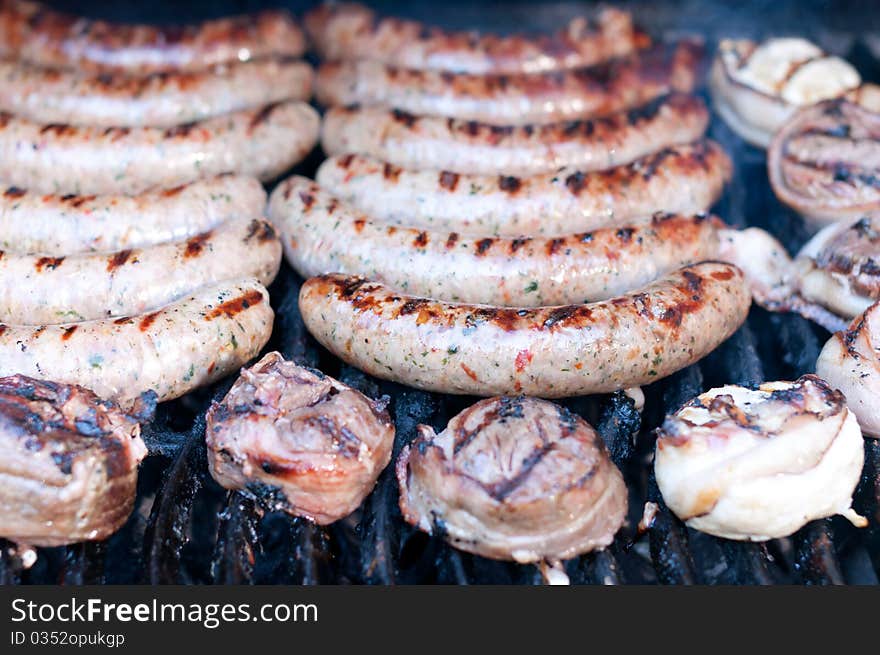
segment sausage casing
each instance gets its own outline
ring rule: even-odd
[[[128,24],[88,19],[55,11],[40,3],[23,0],[1,0],[0,5],[0,56],[24,60],[43,66],[109,71],[119,70],[137,73],[202,69],[212,65],[232,61],[241,61],[272,55],[301,56],[305,50],[305,36],[288,12],[275,10],[211,20],[187,26],[159,26],[143,24]]]
[[[683,41],[675,45],[652,48],[630,56],[589,68],[532,75],[473,75],[395,68],[370,60],[323,63],[317,72],[315,91],[317,99],[325,106],[358,104],[388,106],[418,115],[442,116],[505,125],[557,122],[605,115],[642,104],[673,91],[691,92],[696,85],[698,66],[703,49],[694,42]]]
[[[371,9],[356,3],[322,4],[305,15],[304,25],[312,43],[322,58],[328,60],[351,59],[372,59],[410,69],[455,71],[476,74],[503,73],[535,73],[589,66],[609,58],[625,55],[644,44],[648,39],[634,28],[631,13],[613,8],[602,9],[591,19],[579,17],[569,22],[566,29],[553,34],[534,37],[519,34],[504,37],[495,35],[478,35],[473,32],[450,32],[429,28],[420,22],[393,18],[378,18]]]
[[[599,170],[629,163],[662,148],[692,142],[702,137],[708,124],[708,112],[703,102],[697,97],[673,93],[636,108],[597,118],[540,125],[504,126],[428,116],[420,116],[376,106],[354,107],[334,107],[325,113],[322,125],[322,147],[328,155],[351,153],[365,154],[404,168],[444,170],[465,174],[489,175],[498,174],[524,176],[551,172],[568,166],[584,171]]]
[[[608,225],[623,225],[648,218],[658,211],[693,215],[707,210],[720,196],[732,172],[731,162],[720,146],[710,141],[701,141],[694,144],[667,148],[626,165],[602,171],[586,172],[570,169],[528,177],[463,175],[450,172],[419,171],[404,169],[364,156],[346,155],[329,158],[318,169],[316,179],[321,186],[374,218],[403,225],[478,235],[561,235],[588,231]]]
[[[726,339],[745,321],[752,300],[742,272],[730,263],[706,262],[682,268],[638,291],[599,303],[532,308],[501,308],[482,305],[455,304],[396,294],[383,285],[356,276],[324,275],[308,279],[301,288],[299,303],[305,324],[316,339],[338,357],[372,375],[436,392],[483,395],[518,393],[550,398],[609,392],[656,381],[699,360]]]
[[[5,253],[0,259],[0,278],[16,282],[0,286],[0,322],[15,325],[50,325],[118,316],[132,316],[161,307],[203,286],[231,279],[255,278],[265,285],[271,283],[278,271],[281,255],[281,246],[273,228],[263,219],[238,219],[183,241],[156,245],[145,249],[131,249],[108,253],[93,253],[61,257]]]
[[[90,389],[100,396],[126,405],[134,402],[143,391],[155,390],[159,401],[172,399],[233,372],[257,354],[269,339],[274,316],[266,289],[257,280],[240,280],[208,286],[155,312],[129,318],[107,319],[64,325],[32,327],[0,326],[0,376],[19,373],[40,379],[80,385]]]
[[[649,222],[631,227],[608,228],[560,237],[471,237],[451,233],[390,226],[374,221],[340,201],[307,178],[294,176],[281,183],[272,194],[267,215],[281,233],[287,260],[304,278],[330,272],[364,275],[408,294],[452,301],[509,306],[533,306],[588,302],[612,297],[647,284],[658,277],[684,265],[719,256],[719,222],[704,216],[656,215]]]
[[[272,179],[303,158],[317,142],[319,123],[317,112],[305,103],[291,101],[170,128],[107,128],[38,123],[0,112],[0,177],[6,184],[42,193],[83,194],[137,194],[153,187],[167,188],[227,172],[251,175],[264,181]]]
[[[43,194],[9,186],[0,193],[0,249],[8,252],[71,255],[87,252],[104,252],[146,247],[160,243],[184,239],[202,233],[230,220],[262,215],[266,202],[266,193],[256,178],[224,174],[168,189],[148,191],[138,195],[103,195]]]
[[[313,75],[311,67],[303,61],[272,58],[252,62],[221,64],[207,71],[160,73],[136,78],[125,74],[84,74],[73,71],[43,68],[11,61],[0,61],[0,110],[24,117],[37,123],[85,125],[108,127],[169,127],[203,120],[227,113],[246,110],[285,100],[309,100]]]

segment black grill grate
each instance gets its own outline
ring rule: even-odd
[[[262,513],[251,498],[223,490],[207,475],[203,415],[212,398],[222,398],[232,381],[228,380],[161,407],[155,420],[143,431],[152,455],[142,464],[135,511],[123,529],[105,542],[41,550],[34,566],[24,568],[26,556],[0,540],[0,583],[284,583],[289,584],[364,583],[539,584],[543,580],[537,568],[493,561],[456,551],[439,539],[428,537],[403,523],[397,504],[397,484],[389,466],[360,510],[345,520],[324,528],[277,513]],[[796,315],[772,315],[755,307],[744,327],[706,359],[646,388],[646,403],[641,417],[623,393],[567,400],[565,404],[596,426],[625,477],[631,494],[629,519],[610,548],[564,563],[572,584],[681,583],[732,584],[800,583],[804,584],[877,583],[880,572],[880,441],[866,440],[866,465],[856,496],[855,509],[870,519],[870,526],[859,531],[840,518],[812,522],[790,538],[759,544],[726,541],[688,529],[663,505],[651,472],[652,432],[666,414],[705,389],[725,383],[752,383],[765,379],[792,379],[811,370],[828,334]],[[301,364],[319,368],[374,397],[387,393],[397,430],[394,454],[414,437],[418,422],[438,428],[476,399],[428,393],[377,380],[339,362],[315,343],[303,326],[296,303],[301,280],[285,266],[270,291],[278,316],[270,346]],[[827,20],[819,3],[803,9],[801,3],[770,3],[760,15],[764,2],[749,3],[752,11],[704,10],[703,3],[686,2],[636,4],[641,22],[673,33],[689,27],[714,37],[720,31],[761,34],[772,25],[787,24],[830,48],[839,43],[868,80],[880,81],[880,64],[851,32],[864,17],[862,12]],[[716,212],[734,226],[759,225],[773,233],[794,251],[808,238],[801,219],[778,204],[768,186],[763,153],[744,144],[715,118],[710,135],[722,143],[734,159],[737,173]],[[530,23],[545,28],[582,9],[578,3],[548,3],[451,4],[444,13],[471,24],[505,22],[537,6],[542,8]],[[637,529],[645,501],[657,503],[656,516],[646,536]],[[411,14],[432,5],[430,20],[444,22],[433,3],[398,8],[387,2],[381,8]],[[311,174],[321,159],[318,152],[296,172]],[[256,3],[224,3],[226,10],[253,9]]]

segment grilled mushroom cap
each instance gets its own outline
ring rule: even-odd
[[[664,422],[658,433],[655,458],[655,476],[667,506],[693,528],[724,538],[755,541],[787,536],[814,519],[843,514],[859,526],[865,522],[851,510],[851,498],[860,476],[864,458],[862,437],[855,417],[847,408],[842,394],[814,375],[806,375],[794,382],[767,382],[754,389],[732,385],[712,389],[693,400]]]
[[[359,392],[319,372],[301,367],[272,351],[243,373],[221,402],[213,404],[207,415],[208,464],[212,476],[225,488],[243,490],[256,497],[265,506],[308,518],[320,524],[328,524],[346,516],[357,508],[389,461],[394,440],[394,428],[383,402],[371,400]]]
[[[136,419],[124,413],[114,404],[79,386],[60,384],[17,375],[0,379],[0,494],[0,537],[36,546],[53,546],[105,538],[121,527],[131,513],[136,493],[137,467],[148,452],[140,436],[140,426]]]
[[[487,557],[525,562],[568,558],[610,544],[623,521],[627,506],[627,493],[621,474],[608,457],[604,444],[587,422],[560,406],[540,399],[501,397],[480,401],[453,418],[439,436],[428,426],[419,426],[419,437],[401,452],[397,465],[401,509],[406,521],[428,533],[443,537],[455,547]]]
[[[768,170],[772,187],[778,198],[818,226],[841,220],[854,220],[880,211],[880,114],[863,105],[837,98],[800,111],[777,133],[768,151]]]
[[[847,329],[833,335],[825,345],[819,356],[815,372],[845,394],[849,407],[856,416],[863,431],[867,436],[880,437],[880,303],[875,303],[862,314],[856,317]]]

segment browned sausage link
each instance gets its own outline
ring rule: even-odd
[[[415,114],[451,117],[508,125],[555,122],[605,115],[642,104],[672,91],[691,92],[696,84],[703,47],[691,41],[682,41],[675,45],[660,46],[589,68],[538,74],[500,75],[473,75],[431,71],[416,71],[392,67],[373,61],[324,63],[320,68],[316,80],[316,97],[324,106],[357,104],[389,106]]]
[[[326,112],[322,126],[322,144],[326,154],[358,153],[372,156],[401,167],[455,171],[466,174],[499,174],[524,176],[555,171],[564,167],[574,167],[586,172],[625,164],[665,147],[692,142],[703,135],[708,124],[708,112],[702,100],[693,96],[674,93],[656,99],[638,107],[603,117],[542,125],[500,126],[483,123],[409,114],[399,110],[388,110],[382,107],[337,107]]]
[[[309,12],[304,19],[305,29],[322,59],[332,60],[371,59],[405,68],[444,70],[475,74],[502,73],[535,73],[588,66],[610,58],[625,55],[637,48],[646,46],[649,39],[634,28],[631,13],[611,8],[601,10],[591,19],[580,17],[569,22],[567,28],[554,34],[531,37],[519,34],[509,36],[479,35],[473,32],[448,32],[429,28],[420,22],[390,18],[378,19],[373,11],[360,4],[347,3],[338,5],[325,4]]]
[[[641,286],[681,266],[719,256],[719,222],[706,217],[659,214],[646,224],[554,237],[470,237],[453,233],[389,226],[372,220],[338,200],[309,179],[293,176],[276,188],[270,200],[268,216],[281,232],[287,259],[303,277],[332,272],[364,275],[387,284],[390,288],[415,295],[461,302],[514,306],[534,306],[602,300]]]
[[[313,107],[301,102],[290,101],[169,128],[142,127],[138,128],[78,126],[38,123],[0,112],[0,179],[13,186],[43,193],[82,194],[137,194],[153,187],[169,188],[226,172],[236,172],[266,181],[272,179],[303,158],[317,142],[320,119]]]
[[[308,279],[300,292],[300,308],[309,331],[336,356],[372,375],[437,392],[484,395],[521,393],[551,398],[600,393],[653,382],[699,360],[726,339],[746,320],[751,298],[741,270],[730,264],[706,262],[683,268],[638,291],[599,303],[542,307],[533,309],[447,303],[393,293],[385,286],[356,276],[326,275]]]
[[[402,225],[478,235],[531,235],[554,236],[588,231],[608,225],[624,225],[646,220],[659,211],[684,214],[696,214],[707,210],[719,197],[731,174],[731,163],[725,152],[714,142],[702,141],[691,145],[666,148],[627,165],[601,171],[585,172],[571,168],[532,177],[460,175],[456,173],[406,170],[368,157],[351,155],[332,157],[320,166],[315,178],[320,185],[374,218]]]
[[[776,134],[768,151],[768,167],[771,184],[778,199],[822,225],[841,220],[857,220],[863,216],[880,212],[880,114],[847,100],[838,99],[827,101],[801,110]]]
[[[286,100],[309,100],[314,72],[306,62],[274,57],[251,62],[235,62],[215,66],[206,71],[158,73],[142,76],[117,73],[84,74],[80,72],[46,68],[10,61],[0,61],[0,110],[26,117],[36,122],[112,127],[131,126],[170,127]]]
[[[305,50],[305,36],[287,11],[264,11],[257,14],[222,18],[186,26],[160,26],[141,24],[122,24],[84,18],[54,11],[39,3],[21,0],[0,0],[0,56],[20,59],[45,66],[66,67],[95,70],[121,70],[140,73],[202,69],[212,65],[233,61],[243,61],[270,55],[301,56]]]

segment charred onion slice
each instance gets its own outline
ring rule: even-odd
[[[512,560],[523,563],[566,558],[609,545],[623,521],[627,506],[627,493],[621,474],[608,457],[603,443],[589,424],[560,406],[542,400],[520,397],[499,397],[481,401],[454,417],[439,435],[425,425],[419,426],[419,437],[401,452],[396,468],[401,493],[400,504],[405,520],[427,533],[442,537],[455,547],[490,558]]]
[[[100,540],[112,534],[124,524],[132,510],[136,492],[138,465],[147,453],[137,419],[124,413],[114,404],[81,387],[38,380],[20,375],[0,378],[0,494],[0,536],[21,543],[38,546],[55,546],[89,540]]]
[[[272,508],[309,518],[320,524],[328,524],[346,516],[357,508],[389,461],[394,440],[394,429],[383,402],[371,400],[355,390],[317,371],[303,368],[284,360],[278,352],[270,352],[251,368],[244,370],[225,398],[211,407],[207,415],[208,464],[211,474],[223,487],[247,491]]]
[[[815,44],[800,38],[774,38],[759,44],[748,40],[721,40],[711,73],[710,84],[714,103],[718,112],[731,128],[744,139],[759,147],[767,147],[773,135],[792,115],[798,108],[840,96],[859,85],[861,80],[857,71],[846,61],[826,54]]]
[[[860,527],[866,522],[851,509],[851,496],[859,480],[864,460],[862,437],[855,415],[847,409],[843,395],[812,374],[791,382],[767,382],[754,389],[731,385],[710,390],[691,401],[667,419],[658,431],[655,459],[655,477],[666,504],[692,528],[724,538],[758,541],[790,535],[810,520],[841,514]]]
[[[855,220],[880,209],[880,115],[859,104],[842,99],[827,101],[800,111],[777,133],[768,151],[768,166],[771,186],[779,199],[818,225],[840,220]]]
[[[834,334],[826,344],[820,354],[816,366],[816,373],[845,394],[849,406],[855,414],[864,433],[872,437],[880,437],[880,303],[875,303],[862,314],[854,319],[848,329]]]

